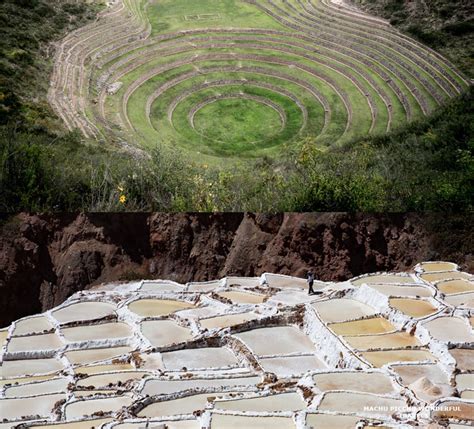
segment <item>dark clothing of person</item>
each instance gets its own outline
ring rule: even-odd
[[[311,295],[315,293],[313,289],[314,279],[314,274],[310,273],[308,273],[307,278],[307,282],[309,286],[308,294]]]

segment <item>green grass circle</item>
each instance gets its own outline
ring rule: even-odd
[[[224,142],[248,144],[254,144],[262,140],[269,138],[278,132],[283,126],[282,119],[279,113],[273,108],[263,103],[256,100],[236,98],[217,99],[199,109],[194,116],[194,124],[197,132],[211,140],[218,142]]]
[[[275,148],[295,137],[301,130],[304,125],[303,113],[294,101],[284,95],[262,88],[243,85],[229,85],[224,87],[203,89],[191,94],[179,102],[172,116],[172,126],[182,137],[181,144],[186,145],[205,154],[221,156],[254,156],[259,151],[271,148]],[[286,127],[281,128],[281,121],[278,121],[277,126],[272,135],[260,140],[253,135],[246,141],[237,138],[233,141],[225,140],[219,141],[209,138],[192,127],[189,120],[189,114],[194,107],[209,98],[220,96],[229,96],[234,97],[241,92],[243,98],[236,100],[240,102],[245,97],[256,97],[277,105],[286,115]],[[156,119],[152,116],[152,122]],[[249,144],[252,140],[253,144]]]

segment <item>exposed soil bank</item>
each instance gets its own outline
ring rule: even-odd
[[[301,276],[310,266],[321,280],[343,280],[367,272],[410,269],[417,261],[438,259],[454,261],[472,272],[474,267],[473,250],[474,237],[473,226],[474,215],[418,214],[373,215],[338,213],[302,214],[181,214],[89,214],[41,215],[21,214],[4,219],[0,227],[0,327],[23,316],[43,311],[59,304],[76,291],[104,282],[150,278],[165,278],[180,282],[208,280],[229,275],[259,276],[264,271]]]

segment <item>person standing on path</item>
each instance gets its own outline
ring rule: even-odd
[[[307,281],[309,288],[308,293],[309,295],[313,295],[315,293],[313,289],[314,279],[314,274],[311,272],[313,271],[308,271],[307,276]]]

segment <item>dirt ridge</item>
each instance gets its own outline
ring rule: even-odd
[[[450,216],[448,223],[444,214],[406,214],[290,213],[286,214],[222,213],[214,214],[198,213],[74,214],[31,214],[21,213],[0,222],[0,326],[6,325],[13,320],[57,306],[75,292],[105,282],[158,278],[164,278],[180,282],[201,281],[232,275],[254,276],[267,272],[304,276],[306,270],[312,267],[318,279],[340,281],[365,273],[379,271],[403,271],[424,260],[452,260],[471,272],[474,267],[472,244],[474,240],[472,227],[474,215]]]

